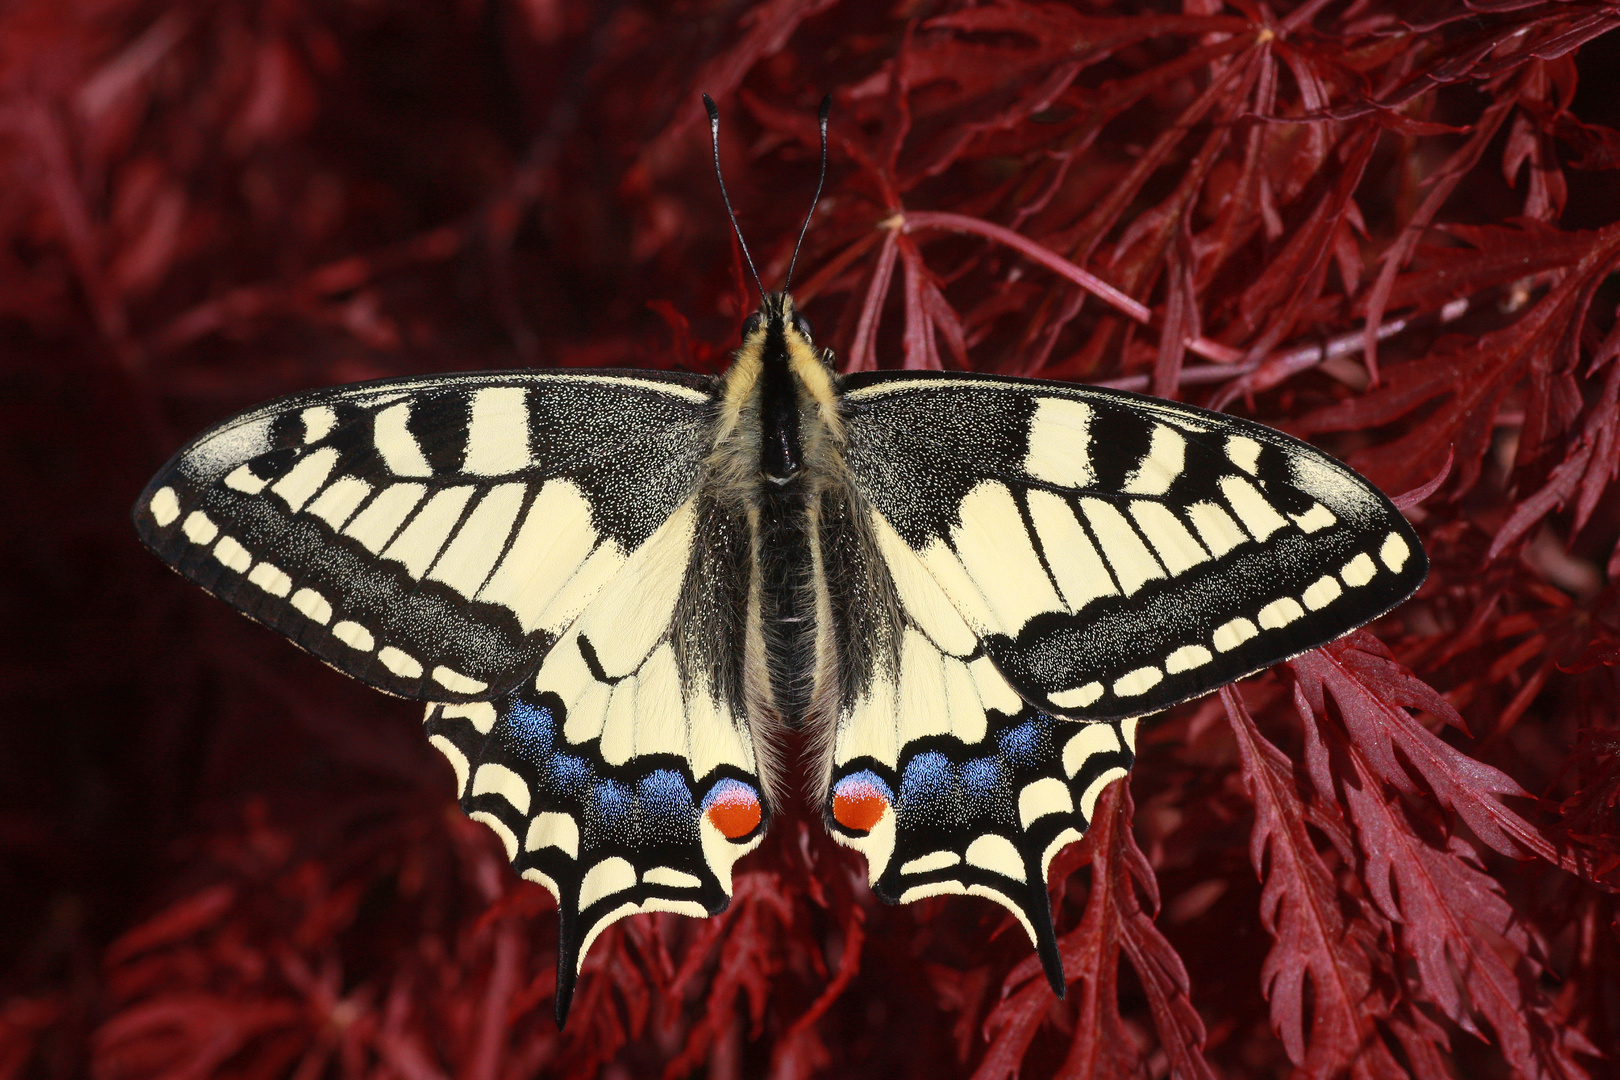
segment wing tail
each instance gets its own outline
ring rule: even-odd
[[[888,903],[905,903],[945,893],[981,896],[1001,904],[1017,918],[1034,944],[1049,982],[1061,998],[1065,982],[1047,890],[1047,873],[1056,853],[1085,834],[1098,798],[1109,783],[1126,775],[1134,761],[1135,720],[1082,723],[1053,717],[1026,706],[1010,714],[984,710],[982,736],[971,741],[954,732],[909,740],[890,764],[868,754],[846,759],[835,771],[825,817],[834,838],[866,855],[874,893]]]

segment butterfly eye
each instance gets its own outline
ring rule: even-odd
[[[794,318],[794,325],[797,332],[807,340],[813,339],[813,335],[811,327],[808,321],[801,315],[795,313]]]
[[[742,335],[745,340],[756,334],[760,328],[761,324],[761,317],[759,313],[755,312],[749,316],[745,321],[742,328]]]

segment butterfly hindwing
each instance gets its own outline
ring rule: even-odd
[[[1028,704],[1010,684],[922,562],[876,511],[867,506],[868,542],[862,547],[840,542],[837,528],[822,530],[825,547],[842,555],[845,568],[864,559],[889,601],[851,612],[838,600],[832,605],[842,619],[863,625],[862,639],[874,643],[861,676],[843,698],[831,747],[824,815],[834,838],[864,854],[873,891],[889,903],[903,903],[947,892],[983,896],[1009,908],[1030,935],[1053,987],[1061,995],[1064,986],[1045,880],[1052,857],[1086,830],[1096,800],[1107,783],[1126,774],[1133,763],[1136,721],[1080,722],[1057,718]]]
[[[298,395],[240,414],[190,443],[156,476],[135,507],[136,526],[146,544],[182,574],[351,676],[401,696],[442,701],[483,700],[503,694],[534,666],[593,594],[690,494],[700,471],[709,398],[705,379],[659,373],[514,372],[384,381]]]
[[[715,563],[728,557],[712,509],[698,496],[682,504],[599,592],[546,656],[537,673],[497,702],[429,706],[425,725],[430,739],[452,764],[463,809],[496,832],[519,874],[548,888],[560,907],[557,1014],[564,1017],[581,963],[596,935],[625,914],[658,910],[703,917],[723,910],[731,893],[731,865],[761,840],[769,813],[742,700],[728,691],[725,673],[740,663],[739,604],[724,602],[738,575],[711,587]]]
[[[1080,719],[1112,719],[1149,714],[1324,643],[1394,607],[1422,582],[1427,564],[1414,531],[1382,494],[1326,454],[1256,423],[1122,392],[988,376],[891,376],[853,376],[847,383],[848,463],[858,489],[937,581],[997,666],[1025,699],[1046,711]]]

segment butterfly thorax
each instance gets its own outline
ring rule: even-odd
[[[745,322],[743,340],[717,390],[719,411],[710,466],[717,477],[750,489],[762,482],[782,487],[809,469],[811,486],[817,482],[815,471],[844,439],[830,353],[819,353],[812,344],[809,324],[796,312],[791,297],[781,293],[766,296],[759,310]]]

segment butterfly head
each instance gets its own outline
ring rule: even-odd
[[[769,342],[780,340],[787,349],[797,345],[813,348],[813,333],[808,320],[796,310],[792,297],[783,291],[764,295],[760,308],[745,320],[742,334],[744,347],[756,345],[763,347]]]
[[[779,371],[779,377],[797,383],[801,388],[793,393],[805,393],[818,404],[834,409],[832,380],[835,360],[830,350],[816,349],[810,322],[797,310],[791,295],[783,291],[764,294],[760,308],[745,320],[739,360],[756,358],[762,372]]]
[[[799,474],[807,442],[817,445],[843,438],[831,353],[815,349],[810,324],[797,310],[788,290],[799,251],[825,179],[830,95],[823,99],[818,118],[821,137],[821,166],[816,191],[801,228],[781,291],[767,292],[749,252],[727,194],[719,156],[719,112],[711,98],[702,96],[709,117],[716,177],[741,253],[762,296],[759,308],[744,321],[741,346],[723,381],[717,446],[731,442],[734,433],[744,432],[742,443],[758,446],[757,469],[774,485],[786,486]],[[753,469],[741,467],[756,460],[753,452],[728,457],[738,475],[752,475]],[[800,432],[800,414],[807,409],[813,419],[810,431]]]

